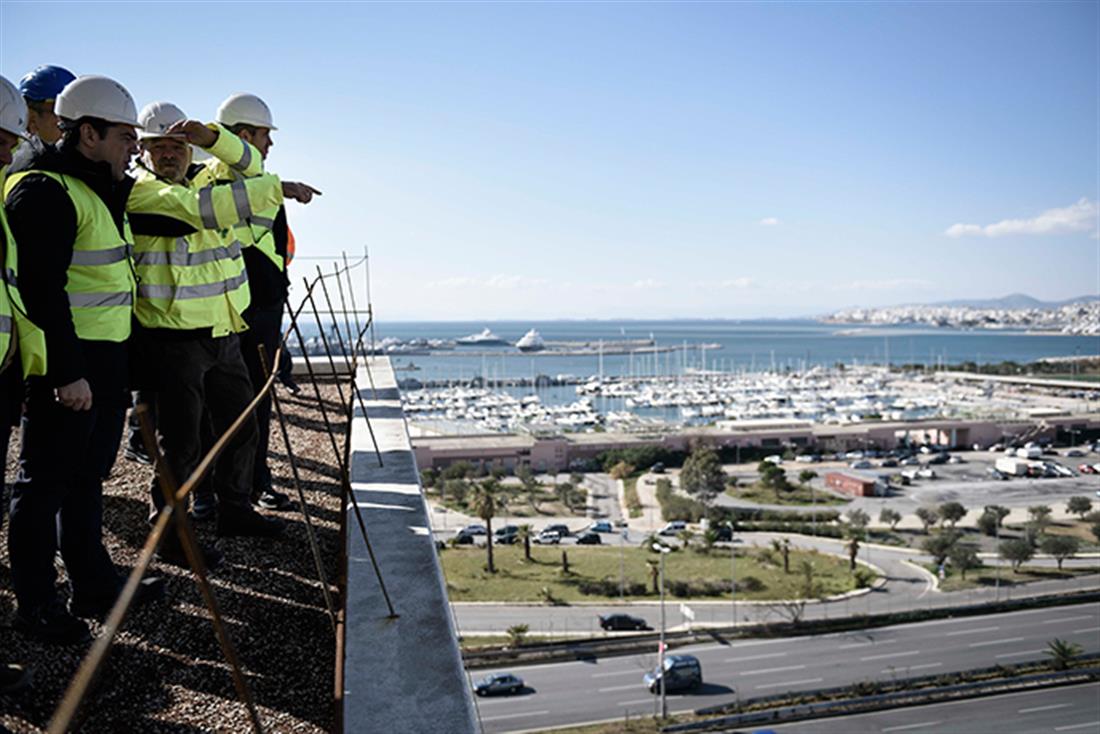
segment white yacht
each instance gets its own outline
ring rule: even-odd
[[[493,333],[489,328],[485,328],[482,332],[459,338],[456,341],[457,344],[467,346],[501,346],[506,345],[509,343]]]
[[[540,334],[534,329],[530,329],[515,345],[520,351],[527,352],[542,351],[546,345]]]

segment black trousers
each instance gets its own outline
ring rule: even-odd
[[[143,356],[151,374],[155,376],[155,397],[158,440],[168,468],[177,486],[185,481],[197,467],[210,442],[208,425],[218,437],[225,432],[249,404],[253,396],[251,384],[241,356],[238,336],[229,335],[222,337],[197,337],[178,340],[147,338],[142,343]],[[256,422],[250,419],[242,427],[217,460],[207,486],[223,505],[250,508],[254,453],[256,449]],[[158,481],[155,477],[151,489],[151,500],[157,512],[164,507],[165,501]]]
[[[72,586],[72,597],[92,603],[102,599],[114,599],[122,582],[102,542],[102,479],[113,460],[121,433],[126,399],[126,343],[82,342],[92,396],[92,409],[75,412],[55,401],[53,387],[42,378],[29,378],[23,423],[19,475],[13,489],[9,535],[9,546],[13,583],[19,608],[30,611],[56,599],[54,557],[59,549]]]
[[[282,303],[271,306],[250,307],[243,315],[250,328],[241,334],[241,350],[254,391],[261,389],[273,367],[273,359],[281,338],[281,327],[283,315]],[[272,404],[269,394],[257,407],[256,415],[258,432],[254,468],[253,484],[255,495],[272,490],[272,478],[268,463],[268,455]],[[266,368],[261,362],[258,347],[262,344],[266,354]]]

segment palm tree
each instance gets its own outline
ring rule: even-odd
[[[1045,652],[1051,659],[1051,667],[1055,670],[1065,670],[1076,656],[1081,654],[1082,650],[1081,645],[1056,638],[1048,643],[1048,648]]]
[[[524,547],[525,558],[527,561],[531,561],[531,540],[533,533],[533,527],[527,523],[519,526],[517,533],[517,539],[522,540]]]
[[[646,560],[646,564],[649,571],[653,588],[653,593],[656,595],[660,593],[658,585],[659,583],[659,560],[655,559]]]
[[[499,487],[499,482],[494,479],[487,479],[478,484],[474,492],[473,503],[473,508],[478,517],[485,522],[487,531],[487,572],[495,573],[493,558],[493,533],[491,523],[497,509],[496,491]]]
[[[790,542],[789,539],[783,538],[785,539],[773,539],[772,544],[772,549],[781,554],[783,559],[784,573],[789,573]]]
[[[854,572],[856,568],[856,563],[860,547],[861,533],[852,532],[847,546],[849,557],[850,572]]]

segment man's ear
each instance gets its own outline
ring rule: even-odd
[[[91,123],[85,122],[80,125],[80,131],[79,129],[81,143],[89,147],[93,147],[99,143],[101,138],[94,126]]]
[[[246,127],[242,127],[239,133],[239,137],[246,142],[250,144],[254,143],[252,130]]]

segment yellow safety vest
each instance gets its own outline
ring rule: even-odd
[[[209,328],[215,337],[246,330],[247,326],[241,315],[249,305],[250,297],[241,242],[226,236],[233,231],[233,225],[257,211],[282,203],[281,183],[277,177],[266,174],[221,185],[206,184],[202,178],[183,185],[164,181],[148,170],[141,169],[126,206],[130,213],[160,214],[188,224],[199,231],[183,237],[136,235],[133,259],[138,278],[135,314],[142,326],[184,330]]]
[[[17,284],[18,260],[16,244],[8,225],[4,208],[0,202],[0,220],[3,262],[0,266],[3,281],[0,285],[0,358],[0,372],[6,369],[16,352],[14,346],[18,343],[24,376],[45,374],[45,344],[43,332],[29,321]],[[0,172],[0,189],[3,189],[4,172]],[[35,359],[33,355],[41,355],[41,359]],[[13,340],[13,333],[17,338]]]
[[[0,286],[0,372],[6,369],[12,356],[14,325],[13,312],[8,290],[9,283],[8,266],[10,259],[9,250],[14,250],[12,237],[8,227],[4,210],[1,204],[0,207],[0,251],[0,255],[3,259],[0,263],[0,277],[4,278]],[[8,167],[4,166],[0,171],[0,190]],[[14,284],[14,268],[10,280]]]
[[[281,272],[285,270],[284,258],[277,253],[273,231],[275,220],[282,202],[278,205],[254,211],[247,217],[242,217],[234,225],[231,238],[241,243],[242,247],[255,247],[273,262]],[[208,160],[204,165],[206,171],[203,178],[211,182],[216,181],[238,180],[256,175],[238,164],[232,165],[225,163],[226,158]],[[233,135],[246,149],[254,150],[252,164],[261,159],[258,150]],[[233,134],[223,129],[228,135]]]
[[[62,185],[71,199],[76,213],[77,231],[67,275],[66,289],[76,335],[80,340],[122,342],[130,337],[135,281],[130,256],[132,241],[128,220],[123,217],[123,234],[119,233],[111,213],[104,202],[90,187],[77,177],[53,172],[31,170],[12,175],[5,186],[5,198],[25,176],[35,174],[47,176]],[[44,338],[35,344],[26,344],[22,338],[23,322],[20,318],[18,327],[21,333],[20,345],[25,374],[36,365],[42,365],[41,375],[45,373],[46,353]]]

